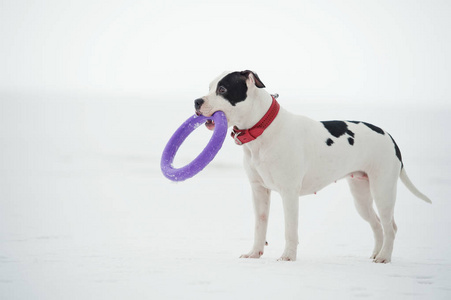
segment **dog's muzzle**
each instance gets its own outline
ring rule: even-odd
[[[200,111],[201,106],[203,105],[204,101],[203,99],[199,98],[200,99],[196,99],[194,102],[194,106],[196,111],[196,113],[201,114]]]
[[[194,101],[194,105],[197,116],[202,115],[202,114],[200,110],[205,101],[203,99],[199,98]],[[215,126],[215,124],[213,120],[207,120],[205,124],[206,127],[210,130],[214,130]]]

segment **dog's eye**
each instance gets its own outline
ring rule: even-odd
[[[227,91],[227,89],[225,87],[221,86],[218,88],[218,93],[221,94],[221,95],[226,93]]]

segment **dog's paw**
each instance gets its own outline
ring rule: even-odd
[[[375,263],[381,263],[386,264],[391,262],[391,258],[390,257],[378,256],[372,261]]]
[[[249,253],[241,255],[240,258],[259,258],[263,255],[263,251],[259,250],[253,250],[249,252]]]
[[[279,261],[296,261],[296,251],[285,251],[282,255],[278,260]]]
[[[276,261],[295,261],[296,259],[297,258],[285,257],[287,256],[283,256],[281,257]]]

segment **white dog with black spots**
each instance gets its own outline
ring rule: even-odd
[[[369,223],[373,231],[375,243],[371,258],[377,263],[387,263],[391,261],[394,241],[397,228],[394,218],[394,209],[398,177],[413,194],[427,202],[432,203],[425,195],[418,191],[407,176],[402,160],[401,153],[393,138],[386,132],[378,127],[365,122],[353,121],[331,121],[319,122],[306,117],[293,114],[280,107],[275,98],[265,90],[265,86],[255,72],[246,70],[241,72],[225,72],[211,83],[209,92],[206,96],[195,100],[195,108],[198,114],[210,116],[217,111],[223,111],[227,118],[229,127],[234,125],[232,133],[236,143],[242,146],[244,153],[244,164],[252,189],[255,214],[255,230],[253,249],[240,257],[247,258],[259,258],[264,252],[270,204],[270,191],[276,191],[282,196],[284,210],[286,246],[279,260],[294,261],[297,255],[298,235],[299,197],[315,193],[331,183],[343,178],[347,179],[358,212],[364,220]],[[211,121],[206,124],[211,130],[215,127]],[[373,208],[373,200],[378,211],[379,217]]]

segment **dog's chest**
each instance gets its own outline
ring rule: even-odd
[[[281,189],[281,183],[286,183],[291,182],[294,178],[293,174],[290,175],[290,169],[294,170],[287,165],[287,153],[279,153],[280,151],[272,147],[270,148],[265,148],[253,149],[253,151],[245,150],[245,155],[244,157],[246,168],[252,180],[259,181],[264,186],[269,189],[277,191]],[[296,173],[298,173],[297,169]]]
[[[268,164],[262,163],[260,162],[262,161],[256,162],[254,159],[254,164],[253,162],[252,167],[254,172],[254,176],[258,177],[259,180],[266,188],[277,191],[279,189],[277,184],[279,180],[278,179],[271,171],[271,166],[270,168]]]

